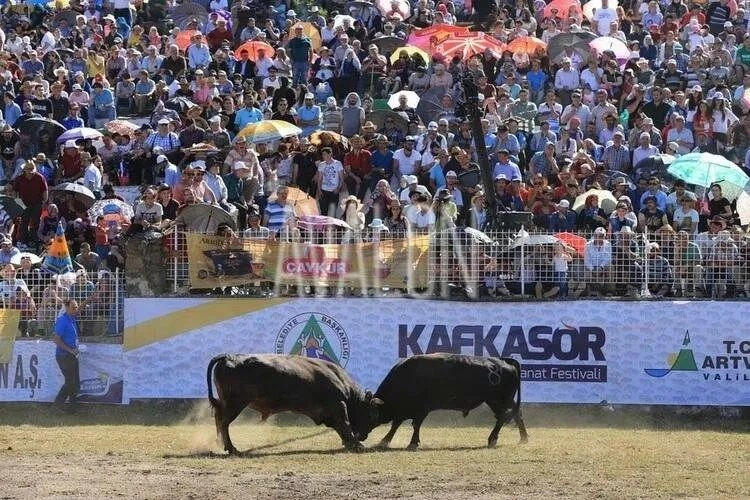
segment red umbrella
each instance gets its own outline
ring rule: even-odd
[[[521,36],[508,43],[506,50],[516,53],[524,53],[530,56],[535,55],[538,51],[546,49],[547,45],[544,41],[535,37],[527,36]]]
[[[500,56],[505,49],[504,44],[491,36],[486,36],[482,34],[472,34],[468,36],[454,35],[444,40],[431,48],[431,54],[439,54],[445,58],[450,59],[457,55],[462,60],[466,60],[478,54],[483,54],[488,48]]]
[[[180,49],[184,51],[190,44],[193,36],[200,33],[199,31],[195,30],[183,30],[178,33],[175,39],[175,43]]]
[[[235,57],[239,60],[243,60],[240,54],[244,51],[248,51],[248,60],[257,61],[258,57],[258,51],[263,50],[266,56],[270,58],[274,57],[276,50],[268,44],[263,42],[253,41],[248,41],[238,47],[235,51]]]
[[[426,28],[415,30],[409,37],[407,41],[407,45],[415,46],[428,51],[434,43],[442,41],[452,35],[462,34],[467,35],[471,33],[466,27],[457,26],[442,24],[438,24]]]
[[[586,240],[584,237],[572,233],[566,232],[562,232],[553,235],[566,245],[572,247],[579,255],[583,255],[585,250]]]
[[[545,18],[551,18],[558,17],[561,19],[566,19],[572,15],[575,16],[582,16],[581,2],[578,0],[554,0],[544,7],[543,14]],[[553,15],[553,10],[558,11]]]

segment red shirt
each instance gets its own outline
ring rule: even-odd
[[[62,178],[70,178],[82,175],[84,170],[80,156],[80,152],[76,151],[72,156],[66,153],[62,155],[61,164],[62,165],[61,174]]]
[[[371,158],[371,152],[365,149],[361,149],[358,153],[351,151],[345,155],[343,163],[345,167],[349,167],[355,175],[361,178],[367,175],[372,171]]]
[[[23,173],[13,180],[13,189],[27,206],[32,205],[41,204],[44,200],[44,195],[48,189],[47,183],[43,175],[35,171],[30,179]]]

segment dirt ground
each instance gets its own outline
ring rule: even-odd
[[[583,416],[539,407],[525,410],[531,442],[519,446],[517,428],[508,426],[501,431],[498,449],[484,449],[492,421],[481,411],[465,420],[443,415],[428,418],[422,433],[422,450],[415,452],[404,451],[412,429],[406,424],[396,436],[391,451],[356,454],[344,453],[334,432],[286,417],[262,425],[252,413],[231,426],[232,438],[239,449],[249,451],[242,457],[226,458],[215,441],[215,431],[205,404],[194,409],[92,408],[70,415],[54,411],[50,406],[1,405],[0,414],[0,498],[274,498],[556,498],[701,497],[750,498],[750,429],[746,423],[724,426],[684,423],[677,425],[650,417],[622,416],[619,411]],[[366,444],[374,445],[388,429],[376,429]]]

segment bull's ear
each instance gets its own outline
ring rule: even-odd
[[[365,393],[365,400],[366,402],[370,402],[372,400],[373,396],[373,395],[372,391],[368,390]]]
[[[369,407],[370,417],[373,422],[379,421],[379,417],[380,409],[384,403],[380,398],[372,398],[369,402]]]

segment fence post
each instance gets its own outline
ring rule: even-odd
[[[641,293],[641,297],[646,298],[651,296],[650,291],[648,287],[649,283],[649,256],[651,243],[649,241],[646,232],[643,236],[644,246],[644,260],[643,258],[644,266],[644,279]]]
[[[173,293],[176,294],[178,289],[178,283],[177,285],[178,275],[178,230],[175,228],[173,232],[173,279]]]
[[[120,298],[121,288],[119,266],[115,271],[115,319],[114,317],[115,325],[115,334],[120,335],[120,301],[119,303]]]

